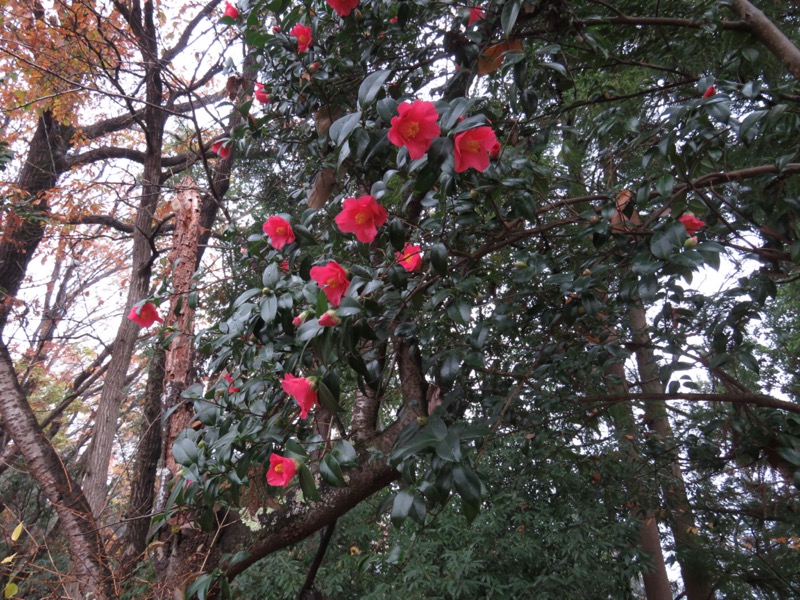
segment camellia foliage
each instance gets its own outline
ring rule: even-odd
[[[722,576],[736,533],[727,526],[721,538],[705,528],[724,507],[707,496],[715,489],[739,490],[743,506],[756,476],[774,497],[769,502],[786,507],[795,502],[792,475],[798,463],[797,408],[790,390],[776,398],[765,394],[748,330],[782,281],[791,278],[800,243],[793,224],[797,206],[797,79],[747,26],[749,11],[722,2],[630,2],[614,9],[598,2],[494,2],[478,8],[431,2],[371,2],[350,8],[276,0],[246,5],[229,21],[259,65],[256,80],[271,100],[263,109],[247,101],[235,108],[249,116],[233,143],[246,150],[265,138],[308,164],[296,187],[297,208],[264,224],[269,237],[251,233],[243,288],[226,319],[200,336],[212,370],[233,372],[237,390],[190,388],[200,427],[184,432],[173,448],[187,475],[178,499],[200,510],[200,522],[211,527],[219,504],[242,511],[252,530],[264,532],[264,545],[253,544],[231,575],[268,553],[270,532],[294,527],[274,514],[306,520],[331,499],[401,477],[383,504],[395,525],[409,518],[423,526],[454,497],[468,521],[491,507],[481,475],[485,440],[518,431],[541,437],[582,465],[593,459],[585,444],[601,444],[626,474],[627,501],[608,499],[606,509],[646,524],[663,521],[690,598],[727,588]],[[279,454],[298,462],[297,478],[260,492],[266,464]],[[748,525],[749,542],[733,551],[741,562],[772,534]],[[765,415],[778,421],[772,441],[753,437]],[[778,577],[747,584],[754,589],[786,590]],[[545,489],[554,474],[544,469],[534,475]],[[291,236],[274,228],[276,220],[291,225]],[[728,284],[708,286],[720,269]],[[792,24],[777,6],[772,20]],[[420,259],[409,268],[408,248]]]

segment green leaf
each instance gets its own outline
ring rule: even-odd
[[[362,314],[364,310],[363,306],[354,298],[346,296],[343,297],[339,307],[336,309],[338,317],[350,317]]]
[[[339,464],[345,466],[354,466],[357,462],[357,454],[353,445],[349,442],[345,440],[339,440],[334,447],[332,451],[333,454],[336,458]]]
[[[436,271],[437,271],[441,274],[447,274],[447,260],[448,252],[446,246],[442,243],[436,243],[431,246],[430,251],[430,255],[431,263]]]
[[[262,288],[250,288],[234,300],[233,308],[237,308],[258,294],[262,293]]]
[[[333,394],[324,382],[318,380],[317,386],[318,398],[321,405],[328,410],[335,413],[341,410]]]
[[[276,318],[278,303],[276,296],[271,294],[262,299],[260,307],[260,314],[265,323],[270,323]]]
[[[332,454],[326,454],[320,462],[319,471],[322,478],[330,485],[337,487],[345,487],[347,486],[340,466]]]
[[[413,494],[405,490],[401,490],[395,497],[392,506],[390,517],[393,525],[400,527],[409,515],[409,513],[414,503],[414,498]]]
[[[358,102],[359,106],[362,110],[367,105],[372,102],[391,73],[391,70],[379,70],[366,77],[359,87],[358,96]]]
[[[358,110],[357,112],[346,115],[336,120],[331,126],[329,132],[330,137],[336,146],[340,146],[346,141],[348,137],[358,125],[361,119],[362,113]]]
[[[501,27],[506,38],[508,39],[514,27],[520,11],[521,3],[519,0],[511,0],[504,5],[501,15]]]
[[[450,386],[455,381],[461,368],[461,360],[459,356],[450,354],[445,357],[445,358],[440,371],[440,377],[443,386]]]
[[[299,467],[299,478],[302,491],[306,501],[319,501],[320,497],[312,474],[308,467],[304,464]]]
[[[273,287],[278,283],[279,277],[278,264],[272,263],[266,267],[262,275],[262,283],[264,287]]]
[[[189,466],[197,462],[199,455],[196,443],[191,439],[184,437],[175,442],[172,449],[173,457],[177,463],[185,466]]]
[[[472,470],[462,466],[457,466],[453,468],[453,482],[457,492],[467,502],[474,505],[479,505],[481,500],[481,484],[480,480]]]
[[[14,597],[18,593],[19,589],[17,584],[13,582],[6,583],[4,590],[4,598],[8,599]]]
[[[665,259],[675,252],[681,249],[686,238],[686,231],[684,225],[679,222],[672,222],[663,230],[654,232],[650,242],[651,253],[658,258]]]

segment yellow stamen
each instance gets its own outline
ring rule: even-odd
[[[274,472],[280,474],[282,474],[284,470],[284,465],[281,463],[279,463],[274,466]]]
[[[355,217],[355,221],[358,225],[362,225],[368,220],[368,216],[366,213],[362,212],[361,213],[357,213]]]
[[[410,122],[405,124],[404,133],[404,137],[414,139],[419,132],[420,127],[418,122]]]

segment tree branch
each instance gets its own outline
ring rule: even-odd
[[[763,394],[743,393],[720,394],[716,393],[680,393],[676,394],[662,393],[628,393],[626,394],[610,394],[578,397],[581,402],[590,403],[612,403],[627,402],[635,400],[652,401],[681,400],[693,402],[700,401],[723,402],[739,405],[751,405],[782,410],[800,415],[800,404],[781,400]]]
[[[800,80],[800,51],[784,33],[760,10],[747,0],[732,0],[732,6],[746,26],[747,30],[771,51],[788,69],[796,79]]]

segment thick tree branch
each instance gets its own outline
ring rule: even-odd
[[[747,26],[747,30],[763,44],[783,63],[796,79],[800,80],[800,51],[784,33],[760,10],[747,0],[732,0],[732,7]]]

